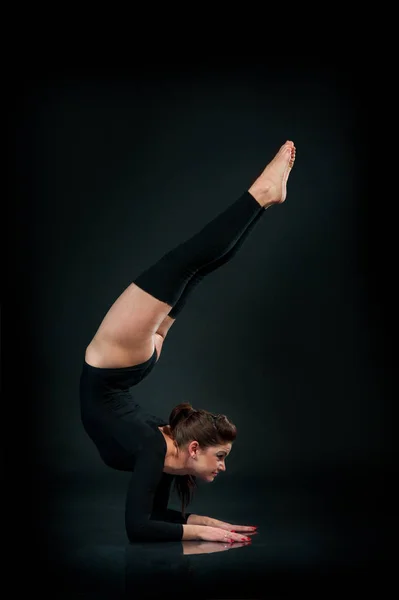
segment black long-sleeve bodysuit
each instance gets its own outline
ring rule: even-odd
[[[150,373],[156,362],[157,354],[155,349],[153,356],[146,362],[136,366],[116,369],[97,368],[89,365],[84,361],[80,381],[80,401],[82,424],[96,446],[103,461],[112,468],[132,472],[126,499],[125,516],[126,533],[130,541],[141,540],[182,540],[183,526],[190,513],[184,519],[181,513],[167,508],[173,476],[163,472],[166,449],[166,442],[158,427],[167,424],[141,407],[130,390]],[[169,315],[174,319],[179,314],[193,290],[204,277],[232,258],[265,211],[248,191],[240,197],[196,234],[167,253],[157,262],[133,280],[140,288],[172,307]]]

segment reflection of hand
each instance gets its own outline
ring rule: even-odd
[[[246,543],[242,543],[238,542],[234,543],[222,544],[220,542],[192,541],[182,541],[183,549],[183,555],[204,554],[208,554],[216,552],[222,552],[228,550],[239,548],[249,545]]]

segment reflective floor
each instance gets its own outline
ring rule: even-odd
[[[265,488],[265,482],[226,480],[217,488],[198,491],[193,512],[221,518],[231,523],[258,525],[258,533],[252,537],[252,543],[227,545],[198,541],[128,544],[123,530],[125,475],[109,474],[97,478],[77,474],[53,481],[47,489],[46,511],[42,511],[42,521],[48,542],[44,548],[48,587],[55,597],[117,598],[121,597],[142,598],[181,597],[186,598],[268,598],[293,597],[299,593],[309,598],[324,598],[352,591],[358,598],[360,592],[389,589],[392,555],[387,545],[387,535],[393,515],[384,499],[384,482],[382,476],[327,473],[323,477],[299,478],[273,478]]]

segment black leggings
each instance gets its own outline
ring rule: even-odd
[[[192,291],[205,276],[229,261],[237,252],[253,228],[265,211],[248,191],[246,192],[231,205],[206,225],[196,234],[167,253],[157,262],[137,277],[134,283],[154,297],[172,306],[169,316],[175,318],[180,313]]]

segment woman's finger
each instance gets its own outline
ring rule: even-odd
[[[231,531],[236,532],[256,532],[257,527],[253,526],[245,526],[233,525]]]
[[[232,534],[230,539],[234,542],[247,542],[247,543],[251,541],[249,537],[245,535],[240,534],[236,533],[238,534]]]

